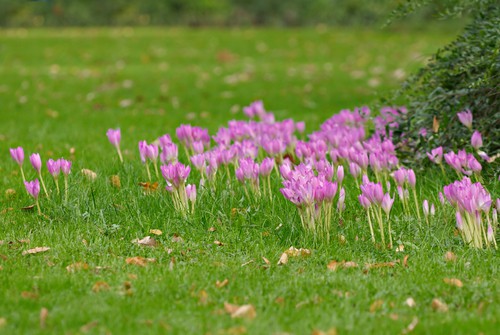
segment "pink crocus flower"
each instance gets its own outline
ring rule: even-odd
[[[37,173],[40,173],[41,171],[42,164],[40,156],[38,153],[33,153],[30,157],[30,161],[33,167]]]
[[[423,203],[423,212],[425,217],[428,217],[429,215],[429,205],[428,200],[424,200]]]
[[[121,162],[123,163],[123,159],[120,148],[121,137],[121,133],[120,129],[108,129],[107,134],[108,139],[113,146],[115,146]]]
[[[411,188],[415,188],[416,184],[416,176],[413,170],[411,169],[409,169],[407,173],[408,183],[409,184]]]
[[[49,172],[53,177],[55,179],[57,179],[60,173],[60,161],[58,160],[54,161],[53,159],[49,159],[47,162],[47,168]]]
[[[482,137],[480,132],[476,130],[472,135],[471,138],[471,144],[474,149],[479,150],[479,149],[483,144]]]
[[[40,184],[37,178],[33,181],[26,181],[24,182],[26,190],[27,190],[28,194],[32,196],[35,200],[39,216],[41,212],[38,199],[39,198],[40,188]]]
[[[441,146],[431,150],[431,153],[427,153],[428,158],[433,162],[436,164],[441,164],[443,156],[443,149]]]
[[[389,193],[385,193],[382,201],[381,206],[384,211],[387,214],[385,215],[389,215],[395,199],[390,197],[390,195]]]
[[[60,168],[63,174],[66,176],[70,174],[72,162],[62,158],[58,160],[59,162]]]
[[[18,147],[16,148],[11,148],[10,151],[12,158],[19,166],[22,166],[24,159],[24,151],[22,147]]]
[[[461,123],[465,126],[470,129],[472,129],[472,124],[473,118],[472,114],[470,110],[465,110],[465,111],[457,113],[458,118]]]
[[[260,165],[259,170],[260,175],[266,177],[270,175],[275,165],[275,160],[269,157],[267,157],[262,161]]]

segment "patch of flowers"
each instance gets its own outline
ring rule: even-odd
[[[180,125],[175,132],[177,142],[167,133],[149,143],[143,140],[138,142],[138,161],[142,162],[149,185],[158,182],[163,176],[163,187],[170,196],[173,210],[185,216],[192,215],[196,210],[197,199],[221,186],[233,191],[239,187],[248,201],[266,201],[274,205],[277,196],[282,196],[295,206],[302,229],[316,237],[328,240],[335,234],[346,210],[358,211],[366,215],[363,220],[372,242],[384,248],[393,248],[394,236],[399,234],[400,228],[392,213],[397,210],[419,226],[423,223],[430,227],[437,208],[427,199],[421,200],[420,186],[414,170],[400,165],[393,140],[394,132],[398,127],[397,117],[408,112],[403,108],[384,107],[374,118],[368,108],[344,110],[325,121],[317,130],[305,136],[305,123],[290,119],[276,121],[274,114],[266,111],[262,102],[258,101],[244,108],[244,112],[251,120],[231,120],[211,137],[207,129],[191,125]],[[449,169],[455,171],[459,179],[443,188],[443,193],[439,193],[440,211],[444,214],[453,208],[457,230],[466,244],[478,248],[497,247],[496,238],[500,200],[495,201],[482,182],[482,166],[477,157],[489,164],[495,160],[480,150],[483,143],[482,135],[476,131],[471,136],[472,153],[463,149],[456,152],[437,147],[427,154],[429,159],[440,167],[445,178]],[[53,198],[53,190],[44,184],[40,154],[31,154],[30,159],[37,176],[35,180],[27,182],[23,168],[24,152],[22,147],[10,149],[11,156],[20,169],[28,194],[34,197],[39,213],[40,181],[45,199]],[[64,200],[68,202],[68,181],[72,163],[62,158],[57,160],[49,159],[46,164],[47,170],[54,180],[55,191],[59,194],[59,174],[64,175]],[[120,148],[121,140],[120,129],[108,129],[107,134],[108,140],[115,147],[121,164],[125,160]],[[460,121],[472,131],[472,113],[468,111],[457,114]],[[359,201],[346,200],[351,197]]]

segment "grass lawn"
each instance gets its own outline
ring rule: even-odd
[[[250,200],[236,181],[229,189],[222,179],[215,192],[200,192],[194,215],[186,218],[174,210],[162,178],[158,179],[161,190],[145,194],[139,183],[148,179],[138,156],[137,142],[170,133],[175,140],[175,128],[184,122],[208,128],[212,135],[231,119],[245,119],[241,108],[258,99],[281,120],[287,118],[306,122],[306,133],[317,129],[322,122],[341,109],[368,105],[399,85],[404,77],[422,65],[431,53],[452,39],[452,34],[433,31],[386,31],[307,29],[285,30],[258,30],[92,28],[47,30],[0,30],[0,265],[0,334],[134,334],[153,333],[200,334],[300,334],[343,333],[494,334],[500,325],[499,252],[468,248],[454,232],[455,221],[453,209],[439,207],[430,227],[418,225],[413,218],[404,218],[399,207],[395,209],[395,242],[405,248],[400,252],[378,248],[371,243],[366,217],[356,198],[360,193],[351,178],[346,177],[346,209],[341,221],[337,217],[331,243],[318,242],[303,233],[295,206],[280,195],[281,180],[273,173],[274,202]],[[23,188],[18,168],[9,156],[8,148],[23,146],[27,159],[30,153],[39,152],[45,165],[46,159],[64,157],[73,161],[67,204],[55,194],[53,182],[45,172],[45,182],[52,191],[51,199],[40,198],[43,216],[21,208],[34,204]],[[438,204],[437,192],[454,180],[435,171],[417,175],[420,196]],[[121,165],[105,134],[108,128],[121,128],[125,165]],[[232,318],[224,309],[225,302],[237,305],[251,304],[256,310],[256,318]],[[277,265],[282,253],[291,246],[310,249],[311,256],[291,258],[286,265]],[[326,267],[332,260],[356,262],[359,266],[331,271]],[[130,241],[150,235],[158,241],[157,247],[142,247]],[[156,259],[145,266],[127,264],[126,259],[137,256]],[[97,172],[96,182],[89,182],[79,171],[84,168]],[[435,297],[447,304],[448,311],[442,313],[431,306]],[[42,246],[52,248],[42,254],[22,255],[25,250]],[[494,198],[499,196],[499,181],[485,183]],[[114,188],[109,181],[112,175],[120,175],[121,188]],[[24,167],[29,180],[36,178],[34,171],[25,160]],[[458,278],[464,287],[452,286],[443,279]],[[457,259],[445,261],[447,251],[453,252]],[[197,183],[198,177],[193,171],[188,182]],[[407,305],[407,298],[413,298],[416,306]],[[151,229],[161,230],[161,236],[150,233]],[[43,307],[48,311],[48,317],[40,316]],[[394,266],[381,266],[394,261]]]

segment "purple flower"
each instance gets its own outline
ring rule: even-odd
[[[339,165],[337,169],[337,179],[339,184],[342,184],[342,182],[344,178],[344,169],[343,165]]]
[[[19,147],[15,148],[11,148],[10,151],[12,158],[17,164],[21,166],[23,164],[24,158],[24,151],[22,147]]]
[[[177,161],[178,157],[178,148],[176,144],[172,143],[167,143],[161,146],[162,150],[161,154],[160,155],[160,159],[162,163],[171,163]]]
[[[26,181],[25,184],[26,189],[27,191],[33,198],[38,199],[38,198],[40,191],[40,184],[37,178],[33,181],[29,181],[31,182]]]
[[[158,146],[154,145],[155,144],[150,144],[145,147],[146,158],[150,159],[152,161],[156,161],[158,157],[159,151]]]
[[[428,152],[427,154],[428,158],[433,162],[436,164],[441,164],[443,156],[443,149],[440,145],[440,147],[433,149],[432,148],[430,155]]]
[[[138,145],[140,156],[142,163],[146,163],[147,153],[147,146],[148,146],[146,141],[140,141],[138,144]]]
[[[60,167],[60,168],[62,172],[65,176],[69,175],[70,173],[72,162],[62,158],[58,160]]]
[[[41,168],[42,164],[40,156],[38,153],[33,153],[30,157],[30,161],[34,169],[40,174],[41,172]]]
[[[295,123],[295,127],[296,129],[299,133],[303,133],[305,130],[305,122],[301,121],[303,122],[299,122]]]
[[[192,203],[196,202],[197,194],[196,187],[197,186],[193,184],[190,184],[186,185],[186,195],[187,197]]]
[[[387,216],[390,212],[395,199],[390,197],[389,193],[385,193],[387,194],[384,194],[381,204],[382,209],[383,209]]]
[[[428,217],[429,215],[429,205],[428,200],[424,200],[423,203],[423,212],[425,217]]]
[[[482,137],[480,132],[476,130],[472,135],[471,140],[471,146],[477,150],[483,145]]]
[[[458,230],[463,230],[463,222],[462,217],[459,211],[457,211],[456,214],[456,226]]]
[[[408,176],[407,174],[408,179],[408,183],[413,189],[416,185],[416,177],[414,171],[411,169],[408,170]]]
[[[259,170],[260,175],[266,177],[270,175],[274,167],[275,163],[274,159],[267,157],[262,161],[260,165]]]
[[[119,147],[121,139],[121,134],[120,129],[108,129],[107,134],[108,139],[113,146],[118,147]]]
[[[161,165],[161,171],[164,178],[169,184],[173,185],[174,188],[179,189],[180,185],[184,184],[186,180],[190,173],[190,166],[186,166],[181,163],[177,162],[178,163],[173,163],[166,165]]]
[[[472,114],[470,110],[465,110],[465,111],[457,113],[458,118],[461,123],[465,126],[470,129],[472,129],[472,124],[473,118]]]
[[[60,172],[61,167],[60,166],[60,161],[58,160],[54,161],[53,159],[49,159],[47,162],[47,168],[49,172],[53,177],[53,178],[57,178]]]

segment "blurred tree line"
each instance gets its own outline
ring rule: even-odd
[[[380,24],[398,4],[400,0],[0,0],[0,26],[14,27],[27,26],[81,26],[100,25],[104,26],[141,25],[238,26],[260,25],[283,26],[298,26],[318,24],[339,25],[367,25]],[[427,8],[419,13],[417,20],[428,18],[434,14],[433,8]]]

